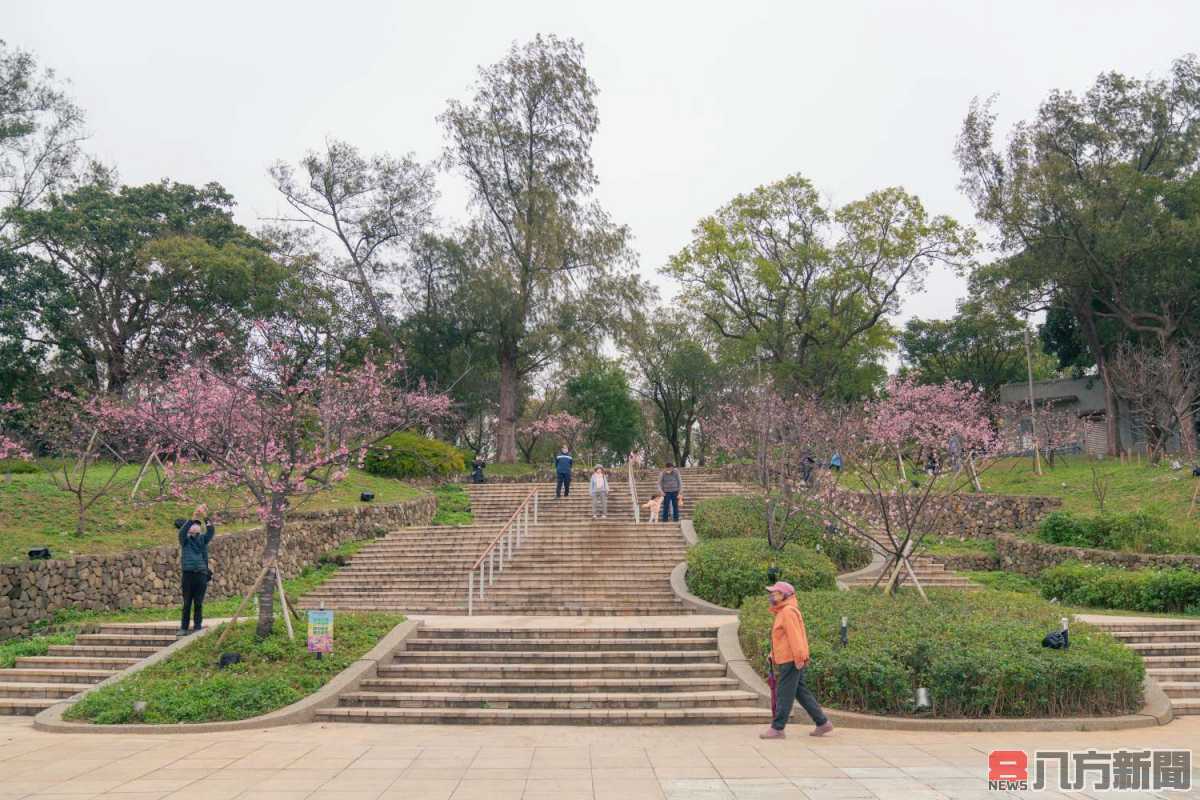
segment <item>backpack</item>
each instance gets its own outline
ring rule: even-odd
[[[1069,638],[1067,630],[1061,630],[1052,632],[1046,635],[1042,641],[1042,646],[1053,649],[1069,649]]]

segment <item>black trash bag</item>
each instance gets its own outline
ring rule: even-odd
[[[1061,630],[1052,632],[1046,635],[1041,643],[1043,647],[1055,649],[1069,649],[1069,638],[1067,630]]]

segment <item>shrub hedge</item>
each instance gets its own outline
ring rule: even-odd
[[[1039,581],[1043,597],[1056,598],[1062,603],[1100,608],[1112,608],[1151,612],[1200,612],[1200,574],[1190,568],[1129,570],[1121,568],[1071,561],[1048,568],[1040,573]]]
[[[694,524],[697,535],[702,541],[731,538],[759,538],[765,540],[767,535],[767,518],[766,501],[763,497],[749,496],[731,496],[698,501],[694,514]],[[836,564],[840,572],[851,571],[866,566],[872,558],[868,549],[855,540],[843,534],[830,533],[809,514],[797,513],[784,523],[788,540],[825,554]]]
[[[800,591],[836,587],[836,569],[832,561],[822,554],[795,544],[787,544],[782,551],[773,550],[764,539],[721,539],[697,544],[688,550],[687,584],[690,591],[702,599],[729,608],[738,608],[745,597],[763,594],[767,583],[767,569],[773,565],[779,567],[781,580],[790,582]]]
[[[1170,533],[1170,523],[1164,517],[1144,511],[1137,511],[1126,514],[1114,514],[1108,513],[1090,517],[1074,515],[1068,512],[1057,511],[1050,514],[1042,521],[1037,530],[1037,538],[1047,543],[1066,546],[1148,553],[1170,553],[1175,547]]]
[[[0,459],[0,475],[32,474],[38,472],[39,468],[35,463],[28,461],[16,459]]]
[[[1113,715],[1134,712],[1142,705],[1143,666],[1139,656],[1104,633],[1082,623],[1073,623],[1069,650],[1041,648],[1043,635],[1058,628],[1061,609],[1034,596],[999,592],[968,593],[954,590],[930,590],[931,604],[925,604],[915,593],[889,597],[873,591],[810,591],[799,596],[812,654],[807,679],[822,702],[838,709],[888,715],[915,715],[913,701],[917,686],[929,688],[932,716],[979,718]],[[743,650],[754,665],[765,673],[772,617],[765,596],[748,597],[741,608],[739,634]],[[839,628],[842,615],[849,617],[849,646],[839,646]]]
[[[413,432],[403,431],[391,435],[369,449],[365,462],[365,470],[372,475],[396,478],[441,477],[460,476],[465,468],[462,452],[451,445]]]

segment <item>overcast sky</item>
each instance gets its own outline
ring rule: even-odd
[[[594,147],[600,199],[613,218],[632,227],[643,273],[671,292],[657,269],[686,242],[696,221],[741,192],[799,171],[838,205],[893,184],[918,194],[928,210],[974,222],[970,206],[959,190],[952,147],[971,98],[997,94],[1002,129],[1031,115],[1051,88],[1085,90],[1100,71],[1113,69],[1141,77],[1164,74],[1173,58],[1200,48],[1200,1],[1087,2],[949,0],[945,2],[636,2],[553,0],[548,2],[216,1],[199,3],[41,0],[0,9],[0,35],[70,80],[75,99],[88,113],[91,152],[116,167],[127,184],[167,178],[197,184],[217,180],[236,196],[240,221],[251,227],[282,210],[265,170],[275,159],[295,160],[330,136],[348,140],[368,152],[412,153],[428,161],[440,154],[443,136],[434,119],[449,98],[468,98],[477,65],[499,61],[511,43],[541,32],[579,38],[598,88],[601,126]],[[934,276],[924,294],[906,299],[903,316],[949,317],[964,284],[945,273]],[[440,178],[442,219],[462,216],[466,197],[460,180],[446,174]]]

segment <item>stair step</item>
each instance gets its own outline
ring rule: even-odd
[[[690,651],[712,651],[716,644],[715,637],[699,637],[695,638],[675,637],[666,642],[639,638],[543,638],[534,640],[528,639],[501,639],[493,638],[431,639],[419,638],[408,645],[406,651],[411,653],[428,650],[482,652],[499,651],[527,651],[532,647],[545,647],[555,651],[604,651],[609,652],[644,651],[661,642],[663,646]]]
[[[317,718],[326,721],[420,723],[511,724],[621,724],[641,725],[666,724],[764,723],[769,721],[770,711],[766,708],[643,709],[457,709],[346,708],[339,707],[317,711]]]
[[[658,628],[608,628],[586,627],[524,628],[505,627],[480,629],[472,628],[449,628],[425,627],[420,630],[420,639],[493,639],[508,640],[518,638],[530,640],[556,639],[572,637],[589,639],[608,638],[637,638],[654,641],[667,639],[704,637],[712,641],[716,639],[717,629],[710,627],[680,627]]]
[[[721,691],[739,688],[741,684],[737,679],[726,677],[673,677],[669,678],[600,678],[578,679],[496,678],[373,678],[361,681],[360,690],[381,691],[387,692],[428,690],[464,693],[489,692],[541,692],[561,694],[570,693],[594,693],[610,690],[626,693],[649,692]]]
[[[108,669],[114,671],[121,670],[138,662],[138,658],[79,657],[75,656],[35,656],[33,657],[17,657],[16,662],[17,667],[70,669],[75,668],[86,670],[95,669]]]
[[[724,677],[726,672],[725,665],[717,663],[692,663],[676,664],[654,663],[624,664],[559,664],[495,663],[481,662],[462,664],[436,663],[438,664],[403,663],[382,664],[378,669],[379,677],[394,678],[414,677],[427,678],[450,676],[476,675],[493,678],[505,676],[547,678],[606,678],[677,677]]]
[[[94,645],[158,647],[170,646],[176,639],[175,632],[150,633],[138,634],[101,632],[103,633],[81,634],[76,636],[75,643],[82,645]]]
[[[48,649],[47,655],[58,656],[102,657],[131,658],[141,659],[154,654],[159,648],[151,647],[101,646],[65,645],[50,645]]]
[[[0,681],[6,682],[87,683],[97,683],[114,674],[115,670],[86,670],[19,668],[0,669]]]
[[[0,674],[0,699],[31,698],[67,698],[92,687],[93,683],[37,682],[19,682],[3,680],[4,676]]]
[[[478,693],[446,692],[352,692],[339,697],[341,707],[436,708],[535,708],[539,709],[646,708],[699,708],[717,706],[752,706],[760,703],[757,694],[742,690],[727,691],[656,693],[645,692],[629,693],[586,693],[482,692]]]
[[[483,652],[447,650],[405,650],[394,656],[394,663],[487,664],[538,664],[543,663],[568,664],[612,663],[627,664],[658,663],[719,659],[719,650],[593,650],[589,651],[551,650],[513,651],[492,650]]]
[[[16,698],[0,697],[0,715],[33,716],[59,702],[59,698]]]

